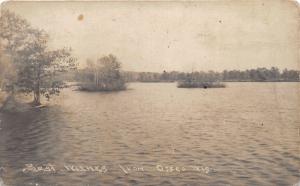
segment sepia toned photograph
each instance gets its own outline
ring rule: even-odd
[[[129,186],[300,186],[300,5],[295,0],[211,0],[179,1],[102,1],[3,1],[0,6],[0,186],[100,186],[104,185]]]

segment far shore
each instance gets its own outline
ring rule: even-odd
[[[276,82],[281,83],[298,83],[296,82],[300,83],[300,81],[220,81],[220,83],[278,83]],[[178,83],[178,81],[129,81],[126,83]],[[82,82],[77,82],[71,81],[73,82],[67,82],[67,86],[69,87],[73,87],[80,86],[80,83]]]

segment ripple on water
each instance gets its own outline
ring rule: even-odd
[[[11,174],[5,176],[5,181],[11,185],[19,185],[37,182],[64,185],[74,185],[79,184],[102,185],[196,185],[291,185],[298,182],[300,175],[299,138],[296,133],[299,123],[300,106],[297,100],[297,84],[285,83],[276,84],[277,90],[277,95],[283,98],[274,103],[276,95],[272,94],[265,96],[261,93],[270,92],[273,87],[268,84],[257,84],[253,83],[233,84],[225,89],[204,91],[198,90],[177,89],[174,84],[131,84],[132,90],[120,93],[104,94],[76,92],[66,90],[64,99],[56,98],[56,104],[42,110],[14,115],[8,114],[0,115],[2,121],[0,133],[0,163],[11,166]],[[66,163],[78,165],[107,165],[111,171],[104,175],[71,173],[63,173],[51,176],[27,176],[12,168],[18,168],[28,162],[39,164],[50,162],[62,166]],[[180,166],[199,165],[212,167],[215,171],[208,174],[201,174],[190,171],[178,174],[161,173],[154,170],[157,164]],[[119,169],[118,164],[131,165],[140,165],[152,169],[141,174],[137,173],[126,175]],[[275,105],[282,105],[279,109]]]

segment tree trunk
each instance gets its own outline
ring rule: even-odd
[[[37,70],[36,68],[37,73],[37,77],[35,86],[34,87],[34,97],[33,104],[34,106],[38,106],[41,105],[40,98],[40,65],[39,63]]]
[[[38,80],[35,86],[34,91],[34,97],[33,104],[34,106],[38,106],[41,105],[40,98],[40,81]]]
[[[34,91],[34,96],[33,105],[37,106],[41,105],[40,98],[40,93],[39,89]]]

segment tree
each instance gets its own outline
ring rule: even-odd
[[[71,57],[70,50],[68,49],[61,49],[53,51],[46,51],[46,49],[37,50],[33,50],[29,51],[30,57],[26,54],[24,59],[25,65],[20,69],[17,84],[20,90],[21,91],[27,93],[33,93],[34,97],[34,105],[40,105],[40,96],[42,95],[49,99],[51,95],[58,95],[61,89],[65,87],[65,83],[57,78],[57,74],[65,72],[71,69],[75,69],[75,59]]]
[[[292,70],[290,70],[284,69],[281,75],[281,78],[285,81],[300,81],[300,71]]]
[[[12,90],[12,86],[11,82],[15,82],[16,78],[16,73],[15,68],[11,62],[8,56],[4,55],[0,48],[0,90],[5,90],[7,91]]]
[[[0,72],[1,76],[1,88],[5,88],[10,87],[10,89],[13,92],[17,80],[16,76],[17,54],[19,50],[25,47],[25,41],[29,39],[27,39],[27,30],[29,29],[29,25],[27,22],[8,10],[2,9],[1,8],[0,25],[0,64],[1,68]]]
[[[4,52],[9,56],[17,72],[17,79],[12,83],[14,87],[16,85],[19,91],[27,93],[33,93],[34,96],[33,105],[41,105],[40,98],[42,95],[49,99],[51,95],[57,95],[64,86],[63,82],[56,79],[58,74],[76,68],[76,59],[71,56],[71,49],[66,48],[52,51],[48,49],[47,43],[49,36],[45,31],[33,28],[30,25],[27,21],[6,10],[1,11],[0,24],[0,40],[1,44],[4,48]]]
[[[14,82],[16,79],[16,73],[15,68],[9,57],[10,56],[5,55],[2,49],[0,47],[0,90],[4,89],[7,90],[11,86],[11,82]]]
[[[121,90],[126,88],[125,86],[125,82],[123,77],[121,74],[121,64],[114,55],[110,54],[108,56],[104,56],[101,58],[97,60],[96,69],[97,69],[96,78],[96,86],[104,90]]]

